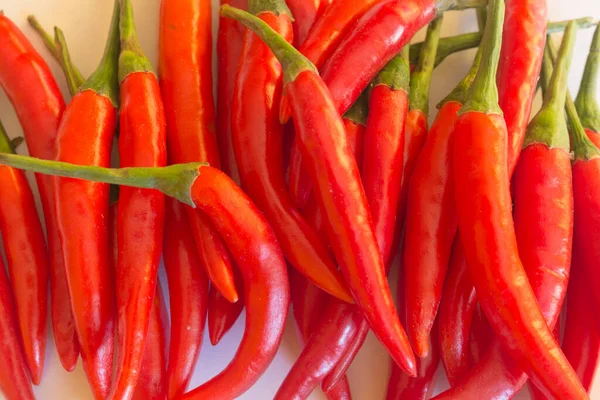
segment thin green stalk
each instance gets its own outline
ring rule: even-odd
[[[14,153],[15,148],[12,143],[8,136],[6,131],[1,121],[0,122],[0,152],[5,153]]]
[[[356,101],[344,115],[344,119],[348,119],[358,125],[366,126],[368,115],[368,89],[365,89]]]
[[[30,15],[26,18],[29,24],[38,34],[42,40],[45,46],[54,58],[58,61],[58,53],[54,41],[53,37],[43,28],[41,24],[34,15]]]
[[[118,105],[119,83],[118,78],[118,62],[120,51],[119,17],[120,13],[119,0],[115,0],[109,35],[101,62],[95,71],[81,87],[80,91],[91,90],[101,95],[108,97],[116,108]]]
[[[407,93],[409,92],[410,76],[409,53],[410,45],[406,45],[397,56],[396,56],[391,60],[386,65],[372,81],[373,86],[384,85],[395,91],[399,90],[403,90]]]
[[[600,108],[596,99],[598,88],[598,77],[600,66],[600,22],[596,28],[584,71],[579,92],[575,100],[575,105],[581,120],[583,127],[596,132],[600,132]]]
[[[289,15],[293,22],[293,17],[291,12],[284,0],[248,0],[248,12],[253,15],[257,15],[263,12],[272,12],[276,15],[280,15],[284,14]]]
[[[195,207],[191,194],[191,189],[199,173],[199,168],[209,165],[204,163],[177,164],[165,167],[155,168],[106,168],[91,166],[83,166],[62,162],[46,160],[36,158],[5,153],[0,153],[0,164],[33,172],[56,176],[79,179],[90,181],[141,188],[156,189],[167,195],[193,207]]]
[[[476,8],[476,16],[477,20],[478,28],[480,32],[483,32],[485,28],[487,19],[487,9],[484,7],[480,8]]]
[[[420,53],[418,62],[410,77],[410,110],[420,110],[426,115],[428,114],[429,102],[429,97],[431,78],[434,68],[440,33],[443,20],[443,16],[439,16],[431,22],[428,27],[425,41]]]
[[[133,9],[130,0],[121,0],[120,29],[120,39],[121,53],[119,57],[119,81],[123,81],[126,76],[132,73],[139,72],[154,72],[150,62],[144,54],[137,37],[133,13]]]
[[[526,137],[524,143],[524,147],[533,143],[543,143],[552,148],[562,148],[569,152],[569,138],[566,120],[564,110],[568,85],[568,73],[571,62],[577,28],[574,22],[568,26],[563,38],[556,63],[553,69],[548,52],[545,51],[544,64],[544,76],[553,70],[545,91],[544,96],[543,104],[540,110],[534,117],[528,127]]]
[[[473,62],[469,70],[465,76],[458,84],[449,95],[444,98],[437,106],[437,108],[441,108],[444,104],[448,102],[453,101],[463,104],[466,102],[469,90],[476,76],[480,66],[483,50],[483,46],[480,46],[477,51]]]
[[[486,113],[503,114],[498,104],[498,90],[496,84],[496,77],[502,40],[502,30],[504,18],[505,5],[503,0],[490,0],[489,4],[487,25],[484,33],[482,55],[480,67],[469,91],[468,98],[460,112],[462,114],[472,111],[476,111]]]

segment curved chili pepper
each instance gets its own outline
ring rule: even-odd
[[[53,159],[56,134],[65,106],[61,92],[48,66],[17,26],[4,15],[0,15],[0,83],[14,107],[24,132],[29,152],[32,156],[47,159]],[[51,303],[51,315],[54,338],[61,363],[67,371],[72,371],[75,367],[79,353],[79,347],[70,302],[58,228],[53,187],[53,178],[36,174],[36,180],[42,203],[48,242]]]
[[[231,109],[240,55],[242,50],[244,31],[243,26],[236,21],[228,18],[220,17],[219,22],[217,45],[217,63],[218,67],[217,82],[217,121],[218,143],[220,154],[221,167],[238,185],[240,181],[233,146],[231,128]],[[247,9],[247,0],[222,0],[221,5],[228,4],[241,9]],[[209,304],[209,316],[211,308]],[[209,298],[214,296],[209,294]],[[213,293],[214,289],[210,288]]]
[[[542,166],[539,170],[530,167],[522,178],[525,183],[519,186],[530,203],[522,201],[522,211],[516,210],[516,235],[512,217],[505,144],[506,132],[496,100],[495,71],[499,55],[498,43],[500,39],[503,4],[495,0],[490,5],[489,22],[484,36],[491,39],[484,44],[482,63],[454,129],[454,179],[458,221],[469,271],[474,283],[482,307],[498,339],[481,363],[472,370],[459,386],[437,398],[468,397],[475,395],[494,398],[492,391],[502,392],[519,380],[525,371],[538,387],[559,398],[588,398],[575,374],[560,350],[544,317],[557,317],[568,276],[569,258],[570,218],[568,168]],[[550,165],[554,165],[564,155],[564,139],[553,133],[565,131],[555,117],[560,115],[559,86],[564,97],[566,82],[562,78],[560,87],[557,82],[547,98],[547,107],[537,116],[532,127],[532,152],[555,146],[563,147],[549,152]],[[537,197],[533,182],[539,182],[553,195]],[[520,240],[523,260],[530,274],[530,285],[517,250],[517,236]],[[555,232],[551,246],[547,247],[546,237],[551,234],[543,229]],[[538,293],[546,314],[542,314],[534,296]],[[520,374],[514,375],[511,365],[521,368]],[[547,221],[551,216],[552,222],[542,228],[539,221]],[[559,175],[562,179],[547,178],[546,173]],[[554,204],[555,193],[565,199]],[[525,243],[536,244],[530,251],[526,251]],[[509,368],[498,368],[498,361],[504,363]],[[486,381],[494,371],[494,383]],[[539,140],[549,140],[550,146],[539,143]],[[542,206],[537,202],[551,199],[548,203]],[[567,61],[562,62],[563,77]],[[568,34],[573,35],[572,23]],[[533,155],[534,163],[540,159]],[[556,322],[548,318],[551,326]],[[486,364],[495,366],[485,369]],[[545,259],[547,253],[554,255]]]
[[[186,0],[161,1],[159,43],[159,81],[165,109],[167,125],[168,159],[170,163],[177,163],[197,161],[208,162],[212,167],[221,168],[215,132],[215,116],[213,100],[212,69],[211,4],[206,1]],[[234,302],[238,300],[238,294],[235,288],[230,256],[223,240],[218,234],[207,217],[197,210],[189,209],[192,228],[203,266],[215,287],[230,301]]]
[[[211,287],[208,296],[208,307],[207,322],[210,342],[214,346],[218,344],[223,337],[233,326],[238,319],[244,307],[244,297],[240,298],[236,303],[231,303],[224,297],[213,287]],[[243,281],[238,271],[234,269],[234,280],[236,288],[243,289]]]
[[[115,381],[111,395],[111,399],[131,399],[135,391],[139,377],[142,372],[142,364],[146,346],[146,337],[156,291],[157,272],[162,252],[164,221],[164,195],[158,191],[124,187],[120,190],[117,227],[118,256],[116,274],[118,341],[119,345]],[[123,167],[160,167],[166,165],[166,128],[165,115],[157,79],[148,60],[143,54],[136,35],[131,1],[121,0],[120,21],[121,51],[119,62],[120,94],[121,99],[119,148],[120,162]]]
[[[405,120],[408,109],[409,70],[407,48],[402,53],[387,64],[376,78],[370,94],[369,105],[374,108],[369,113],[365,135],[365,145],[362,172],[362,179],[372,215],[375,232],[387,272],[391,266],[390,256],[392,244],[394,242],[400,187],[399,183],[402,175],[402,162],[404,155],[404,134]],[[346,373],[364,342],[369,331],[368,323],[363,320],[358,328],[358,333],[347,344],[347,349],[340,360],[325,378],[322,385],[325,390],[330,389]]]
[[[0,351],[2,351],[2,356],[0,359],[0,392],[5,396],[7,400],[31,400],[35,398],[32,390],[29,373],[25,356],[22,346],[21,338],[18,329],[18,324],[15,304],[12,295],[12,290],[7,276],[5,270],[4,263],[0,256],[0,336],[2,339],[0,342]]]
[[[289,8],[294,19],[294,23],[293,25],[294,31],[293,35],[295,48],[301,46],[309,34],[314,23],[319,20],[320,17],[326,9],[332,2],[332,0],[287,0],[286,3]]]
[[[544,49],[547,15],[547,6],[545,0],[507,0],[507,4],[502,41],[501,61],[498,67],[497,80],[500,107],[503,112],[508,134],[508,155],[509,177],[511,177],[521,151],[522,147],[540,72]]]
[[[245,37],[233,100],[231,124],[235,154],[243,188],[271,223],[287,260],[319,287],[336,297],[348,302],[353,302],[352,296],[345,285],[344,279],[318,237],[297,211],[288,195],[283,168],[283,128],[278,119],[279,104],[283,87],[281,66],[269,48],[252,32],[248,31]],[[268,6],[261,4],[261,0],[248,0],[249,10],[261,12],[257,15],[291,42],[292,38],[292,24],[285,3],[273,2]]]
[[[167,372],[167,399],[179,399],[185,391],[190,380],[200,352],[206,318],[208,289],[208,281],[200,261],[193,237],[192,230],[183,205],[172,199],[166,199],[165,211],[164,252],[164,262],[167,275],[170,299],[171,330]]]
[[[0,231],[13,293],[25,357],[34,385],[41,381],[46,345],[47,296],[48,282],[48,259],[43,230],[38,216],[32,192],[24,172],[3,166],[0,170],[0,185],[2,192],[0,199]],[[14,153],[13,148],[0,122],[0,152]]]
[[[71,301],[85,371],[95,398],[105,398],[110,390],[114,343],[115,296],[108,254],[108,238],[107,225],[109,190],[108,185],[86,182],[70,179],[55,179],[56,208]],[[110,33],[104,55],[98,68],[80,89],[66,109],[60,125],[56,141],[56,159],[81,165],[109,166],[112,143],[117,121],[117,62],[119,54],[119,2],[115,1]],[[79,210],[74,216],[73,210]]]
[[[585,67],[579,92],[575,100],[575,107],[588,137],[596,146],[600,148],[600,107],[597,102],[596,97],[598,82],[598,75],[600,67],[600,24],[598,24],[594,35]]]
[[[320,206],[326,216],[329,237],[334,253],[358,307],[368,321],[371,328],[386,347],[394,360],[410,374],[414,374],[414,356],[403,328],[398,319],[385,277],[384,267],[373,230],[367,202],[361,183],[358,168],[347,142],[341,118],[333,106],[326,87],[312,64],[261,20],[224,5],[221,9],[222,14],[236,18],[258,34],[269,46],[282,63],[284,72],[284,87],[288,94],[302,153],[306,159]]]
[[[409,41],[420,28],[432,21],[434,17],[449,9],[461,9],[467,7],[479,6],[485,4],[479,0],[458,0],[449,2],[442,0],[387,0],[380,2],[373,7],[353,26],[353,30],[347,34],[323,67],[321,75],[324,82],[330,91],[334,106],[340,113],[344,113],[357,98],[375,76]],[[357,69],[357,64],[362,67]]]

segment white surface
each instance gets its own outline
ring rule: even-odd
[[[26,16],[33,12],[47,29],[58,24],[65,33],[73,60],[86,76],[92,72],[100,58],[106,37],[112,8],[111,0],[0,0],[0,8],[20,26],[49,63],[64,93],[68,97],[68,91],[63,77],[56,62],[52,61],[41,42],[27,25]],[[353,398],[357,400],[375,400],[384,398],[389,368],[389,360],[384,349],[371,334],[365,346],[359,354],[349,372]],[[44,374],[42,384],[34,389],[37,396],[40,400],[62,399],[92,399],[81,365],[72,373],[65,372],[60,366],[49,329],[49,337]],[[272,397],[300,351],[293,324],[289,321],[279,353],[266,373],[241,399],[268,399]],[[217,347],[211,347],[206,334],[204,344],[191,386],[196,386],[219,372],[233,356],[243,332],[244,322],[242,317]],[[160,0],[133,0],[138,33],[143,49],[155,65],[157,57],[157,31]],[[473,55],[472,51],[449,57],[434,73],[431,97],[431,110],[435,110],[435,104],[449,92],[470,66]],[[548,0],[550,20],[561,20],[587,16],[600,17],[600,0]],[[592,29],[579,32],[570,74],[570,89],[576,94],[591,39]],[[447,13],[443,27],[442,36],[477,30],[473,12]],[[20,126],[12,108],[5,95],[0,90],[0,117],[11,136],[22,135]],[[436,393],[447,387],[440,367]],[[596,379],[596,386],[592,393],[591,399],[600,399],[600,379]],[[325,398],[319,390],[311,396],[312,400]],[[213,0],[215,17],[213,27],[216,33],[216,6],[218,2]],[[527,399],[528,395],[525,390],[516,399]],[[418,36],[419,41],[424,36],[422,31]]]

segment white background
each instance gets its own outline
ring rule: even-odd
[[[48,30],[54,25],[60,26],[65,33],[74,62],[86,76],[93,71],[99,60],[105,43],[113,2],[109,0],[0,0],[0,7],[25,33],[49,63],[67,99],[69,97],[65,81],[56,62],[50,59],[41,42],[27,25],[26,17],[33,12]],[[349,370],[353,399],[364,400],[384,399],[389,368],[389,360],[384,349],[371,334],[366,344]],[[58,399],[92,399],[81,365],[72,373],[67,373],[61,368],[53,343],[49,326],[46,365],[41,385],[35,388],[36,397],[43,400]],[[269,369],[241,399],[271,399],[300,351],[295,330],[290,318],[280,350]],[[191,385],[195,387],[216,374],[228,363],[235,351],[243,332],[244,322],[242,317],[218,346],[212,347],[206,334],[200,358]],[[157,31],[160,0],[133,0],[138,34],[143,49],[156,66],[157,57]],[[434,73],[431,94],[431,110],[435,110],[435,104],[449,92],[470,66],[474,52],[470,51],[449,57]],[[550,20],[561,20],[587,16],[600,17],[600,0],[548,0]],[[592,29],[579,32],[569,79],[570,90],[576,94],[591,39]],[[443,36],[473,31],[477,29],[473,11],[447,13],[442,28]],[[22,135],[17,118],[4,93],[0,91],[0,117],[11,136]],[[440,367],[436,393],[447,387]],[[214,6],[213,33],[217,28],[217,1],[213,0]],[[600,384],[596,384],[591,399],[600,399]],[[325,398],[319,390],[310,397],[314,400]],[[526,388],[517,398],[529,399]],[[420,32],[417,39],[422,40],[424,32]],[[23,145],[19,152],[23,153],[27,151]]]

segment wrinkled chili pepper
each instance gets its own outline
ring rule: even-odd
[[[54,147],[58,126],[64,110],[65,104],[59,88],[48,66],[17,26],[5,16],[0,14],[0,84],[15,108],[18,118],[23,129],[29,152],[32,156],[47,159],[54,159]],[[48,241],[51,303],[51,315],[54,338],[61,363],[67,371],[72,371],[75,367],[80,352],[70,302],[58,228],[53,187],[53,178],[36,174],[36,180],[42,204]]]
[[[558,346],[534,296],[540,294],[540,302],[549,316],[558,312],[568,277],[570,226],[563,221],[570,219],[570,210],[563,200],[551,211],[552,205],[538,207],[537,201],[555,197],[530,195],[523,198],[530,200],[532,209],[527,209],[529,204],[523,204],[523,215],[516,214],[516,235],[512,217],[506,151],[506,131],[497,102],[497,92],[495,84],[495,68],[498,62],[503,4],[500,0],[490,2],[490,13],[484,36],[490,38],[484,45],[481,65],[454,128],[454,155],[453,162],[457,216],[469,272],[476,288],[479,300],[498,340],[482,362],[458,386],[439,398],[473,396],[476,390],[479,395],[494,397],[487,391],[503,389],[507,386],[498,384],[499,373],[505,373],[502,382],[514,384],[509,368],[499,369],[496,360],[510,364],[512,356],[516,364],[525,371],[537,386],[559,398],[588,398]],[[556,229],[557,243],[548,249],[533,248],[531,253],[521,254],[527,268],[545,271],[551,268],[550,276],[529,276],[532,280],[530,285],[517,250],[517,237],[522,238],[530,228],[535,234],[541,229],[538,223],[546,219],[531,218],[534,213],[547,213],[562,222],[550,225]],[[549,131],[560,132],[561,122],[547,125],[547,120],[562,113],[556,111],[557,95],[548,96],[549,111],[543,110],[531,131],[545,139],[550,135],[552,145],[558,145]],[[482,366],[490,356],[499,358],[493,361],[494,384],[485,385],[485,377],[476,371]],[[556,192],[568,199],[569,183],[553,187],[558,180],[550,178],[548,190],[552,193]],[[556,252],[550,259],[551,265],[542,264],[544,254],[552,250]],[[550,287],[538,278],[558,279],[559,283]],[[542,167],[542,176],[536,176],[536,168],[531,178],[546,182],[543,173],[549,169]],[[522,176],[527,183],[519,186],[532,190],[529,176]],[[529,233],[528,244],[541,236]],[[560,166],[556,172],[562,177],[568,176]],[[563,97],[566,83],[561,80]],[[571,24],[569,34],[575,33]],[[562,67],[563,75],[566,68],[564,61]],[[557,89],[548,93],[558,93]],[[472,375],[478,378],[469,380]]]
[[[72,307],[84,368],[93,393],[96,398],[106,398],[110,389],[113,361],[115,312],[114,291],[108,253],[108,240],[107,223],[109,200],[109,186],[104,184],[86,182],[70,179],[56,179],[54,187],[58,222]],[[81,165],[109,166],[111,149],[117,121],[117,101],[118,91],[117,62],[119,54],[119,2],[115,1],[109,37],[102,61],[97,69],[75,95],[66,109],[60,124],[56,140],[56,159]],[[72,210],[80,210],[75,215]]]
[[[171,326],[170,343],[168,355],[167,380],[167,398],[171,400],[180,398],[185,391],[190,380],[199,355],[202,343],[207,309],[208,281],[201,264],[194,240],[190,224],[184,206],[172,199],[166,199],[166,210],[164,236],[163,255],[169,290]]]
[[[28,400],[35,399],[31,385],[30,377],[19,331],[15,304],[12,295],[12,290],[5,270],[4,263],[0,256],[0,334],[2,338],[0,342],[0,351],[2,351],[2,356],[0,359],[0,392],[5,396],[7,400]]]
[[[243,188],[270,222],[287,259],[290,263],[319,287],[336,297],[348,302],[353,301],[341,274],[318,237],[295,208],[288,194],[283,168],[283,128],[278,119],[279,104],[283,87],[281,65],[267,46],[252,31],[247,31],[244,41],[233,99],[231,128],[236,159]],[[275,1],[267,4],[262,0],[248,0],[248,8],[282,35],[288,42],[292,42],[292,24],[285,2]]]
[[[142,366],[146,344],[146,336],[154,302],[158,268],[162,252],[164,221],[164,195],[158,191],[123,187],[119,194],[117,230],[118,254],[116,277],[118,340],[119,345],[115,381],[111,395],[111,399],[131,399],[135,391],[139,377],[142,373]],[[119,60],[120,100],[120,124],[119,147],[120,162],[122,167],[160,167],[166,165],[166,122],[158,81],[150,63],[143,53],[136,35],[131,1],[121,0],[120,21],[121,51]]]
[[[319,18],[330,4],[332,3],[332,0],[287,0],[286,3],[289,8],[294,19],[294,23],[293,25],[294,31],[293,35],[295,48],[301,46],[309,34],[314,23],[319,20]]]
[[[590,50],[585,67],[579,92],[575,100],[575,107],[588,137],[596,146],[600,148],[600,107],[596,99],[598,83],[598,77],[600,66],[600,24],[598,24],[595,31]]]
[[[410,374],[414,374],[414,357],[404,330],[397,317],[385,276],[384,268],[373,230],[367,202],[361,183],[357,166],[347,141],[341,118],[333,106],[327,90],[312,64],[262,21],[242,11],[224,5],[221,9],[223,15],[234,17],[256,32],[269,46],[282,63],[284,74],[284,87],[288,95],[302,154],[306,159],[320,206],[326,216],[329,237],[334,253],[355,300],[371,328],[386,347],[394,360]]]
[[[241,271],[244,280],[246,309],[246,327],[242,341],[232,361],[223,371],[199,387],[184,395],[183,399],[229,399],[239,397],[259,379],[274,358],[282,338],[290,302],[290,293],[285,261],[273,232],[264,217],[243,192],[228,176],[219,170],[202,163],[179,164],[161,168],[142,168],[138,167],[117,169],[83,166],[9,154],[0,154],[0,164],[48,174],[142,188],[156,189],[190,206],[200,208],[208,217],[225,240],[238,265],[246,265]],[[165,222],[170,223],[176,218],[168,215]],[[179,222],[187,220],[180,211]],[[166,227],[165,239],[169,238],[170,229]]]
[[[240,180],[233,147],[231,129],[231,109],[240,55],[242,50],[244,27],[236,21],[228,18],[220,17],[217,44],[217,63],[218,67],[217,82],[217,123],[218,143],[222,170],[230,176],[239,185]],[[247,9],[247,0],[222,0],[221,5],[228,4],[241,9]],[[211,293],[215,290],[211,288]]]
[[[213,346],[217,345],[223,337],[233,326],[238,319],[244,307],[244,297],[240,298],[236,303],[232,303],[220,294],[220,292],[211,286],[208,296],[208,304],[207,323],[210,341]],[[234,268],[234,280],[236,288],[243,289],[243,281],[238,271]]]
[[[21,171],[3,166],[0,170],[0,185],[2,193],[0,197],[0,232],[8,266],[8,270],[25,357],[33,381],[36,385],[41,379],[44,361],[46,342],[48,271],[48,256],[42,227],[37,212],[33,195],[25,174]],[[13,148],[0,121],[0,152],[15,153]]]
[[[211,3],[206,1],[188,0],[171,0],[161,2],[159,37],[159,80],[166,114],[167,128],[168,158],[170,163],[176,163],[200,161],[207,162],[212,166],[220,169],[220,163],[215,131],[215,114],[213,101],[212,66]],[[203,266],[214,286],[229,300],[233,302],[237,301],[239,296],[235,287],[230,255],[223,240],[218,234],[208,219],[201,211],[188,209],[196,242]]]

